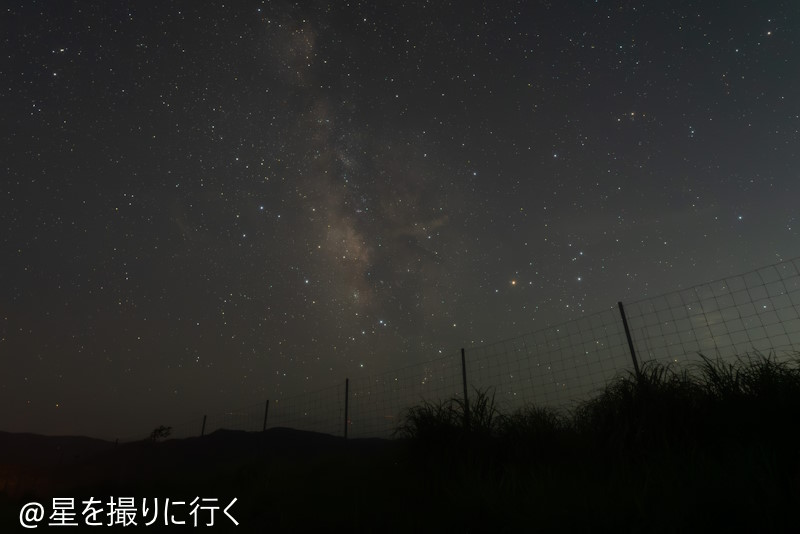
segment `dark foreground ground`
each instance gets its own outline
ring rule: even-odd
[[[119,445],[86,438],[54,438],[0,433],[0,533],[20,530],[20,509],[31,500],[43,503],[47,514],[41,530],[86,531],[85,527],[48,527],[53,497],[74,497],[78,520],[83,521],[83,502],[93,497],[103,503],[99,519],[108,521],[108,498],[134,497],[138,515],[146,498],[151,513],[123,531],[209,530],[210,511],[199,508],[198,527],[191,527],[190,503],[196,498],[218,499],[199,503],[205,509],[218,505],[215,531],[233,532],[647,532],[800,532],[800,357],[788,362],[761,356],[730,362],[704,360],[694,371],[647,363],[639,374],[615,378],[604,390],[566,415],[530,405],[508,414],[497,408],[491,390],[475,390],[467,406],[458,398],[412,407],[404,416],[398,440],[347,440],[326,435],[277,428],[258,433],[219,431],[201,438]],[[170,512],[187,526],[164,525],[163,505],[167,498],[174,504]],[[220,511],[236,498],[229,512],[240,523],[237,527]],[[153,507],[159,498],[159,514],[153,525]]]
[[[437,440],[349,440],[287,429],[272,429],[260,434],[221,430],[203,438],[119,445],[83,438],[58,438],[0,433],[0,532],[20,531],[19,512],[27,501],[40,501],[50,515],[52,497],[74,497],[78,503],[92,496],[106,502],[109,497],[137,497],[137,509],[142,497],[188,501],[198,497],[216,497],[224,508],[234,496],[238,499],[230,511],[240,524],[237,528],[218,510],[214,528],[201,526],[209,516],[199,515],[201,527],[164,527],[161,513],[153,526],[126,527],[127,532],[148,531],[289,532],[328,531],[340,527],[350,532],[464,532],[549,531],[618,532],[797,531],[800,525],[800,474],[797,461],[784,461],[781,452],[753,443],[721,443],[717,448],[681,451],[663,450],[625,458],[560,437],[560,443],[527,444],[522,451],[510,444],[464,436]],[[86,531],[86,527],[51,527],[44,520],[37,531]],[[175,516],[191,525],[188,508]],[[96,527],[95,532],[118,531],[122,528]],[[83,505],[76,505],[79,520]]]

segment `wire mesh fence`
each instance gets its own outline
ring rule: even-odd
[[[700,360],[699,353],[707,357],[729,359],[755,353],[769,354],[781,359],[800,351],[800,259],[787,261],[735,276],[627,304],[626,308],[634,343],[642,361],[673,362],[679,364],[690,364]]]
[[[460,353],[455,352],[420,365],[411,366],[357,380],[350,381],[348,436],[355,437],[390,437],[398,425],[405,410],[424,400],[444,399],[462,395],[462,371]]]
[[[173,426],[170,426],[169,435],[170,438],[180,439],[194,437],[201,435],[203,432],[203,416],[196,417],[197,418],[183,422]],[[142,438],[147,439],[152,436],[145,436]]]
[[[251,431],[261,429],[263,413],[265,408],[264,404],[259,403],[228,411],[214,414],[209,414],[205,422],[204,433],[210,433],[218,429]]]
[[[342,435],[344,426],[345,415],[344,410],[344,384],[338,384],[331,387],[306,394],[270,402],[266,428],[287,427],[302,430],[326,433],[336,435]],[[258,430],[262,428],[263,422],[259,422]],[[262,405],[262,418],[264,413]]]
[[[512,410],[527,404],[559,408],[567,407],[599,390],[620,370],[632,367],[619,312],[615,310],[608,310],[515,338],[468,350],[466,362],[469,381],[473,387],[494,388],[495,400],[501,409]]]
[[[426,362],[363,378],[347,380],[326,389],[208,416],[172,428],[171,438],[196,436],[222,428],[255,431],[278,426],[352,437],[391,437],[401,423],[405,410],[422,402],[464,398],[466,375],[467,395],[476,388],[493,390],[497,407],[506,412],[531,404],[566,410],[600,392],[617,374],[634,372],[636,361],[688,366],[701,360],[701,355],[726,360],[756,353],[782,360],[800,354],[800,257],[738,275],[629,303],[580,318],[506,340],[466,349],[463,362],[459,351]],[[627,317],[631,338],[629,345],[622,318]]]
[[[228,430],[259,431],[269,428],[286,427],[308,431],[339,435],[343,434],[344,422],[344,384],[299,395],[250,405],[228,411],[204,415],[169,427],[167,437],[171,439],[181,439],[206,435],[221,429]],[[153,434],[143,434],[129,437],[119,441],[126,442],[139,441],[153,438]]]

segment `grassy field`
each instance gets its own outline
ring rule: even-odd
[[[532,406],[507,414],[497,409],[491,390],[475,390],[470,399],[470,424],[465,424],[465,407],[460,398],[422,404],[407,411],[396,440],[350,440],[287,429],[272,429],[262,433],[220,431],[202,438],[101,447],[94,443],[92,452],[48,462],[46,452],[39,452],[42,461],[33,462],[9,445],[3,457],[7,475],[24,468],[34,483],[8,484],[0,495],[0,531],[14,528],[22,503],[61,495],[79,498],[120,496],[184,498],[215,497],[226,503],[237,497],[234,514],[241,524],[236,531],[287,532],[339,527],[358,532],[440,532],[573,531],[674,532],[718,530],[755,532],[797,531],[800,502],[800,370],[797,360],[786,363],[760,357],[729,364],[707,360],[691,373],[653,364],[643,366],[641,376],[623,376],[608,385],[602,394],[566,414]]]
[[[476,391],[471,400],[469,428],[465,427],[464,404],[459,398],[411,408],[399,432],[409,438],[418,462],[437,475],[436,484],[446,494],[456,494],[461,486],[477,507],[461,506],[464,511],[490,520],[494,510],[506,525],[537,524],[547,529],[572,529],[664,532],[717,529],[723,526],[738,531],[795,531],[800,501],[800,372],[797,360],[782,363],[761,356],[727,363],[705,359],[696,369],[678,371],[658,364],[645,365],[640,376],[628,375],[615,380],[599,395],[566,414],[530,406],[510,414],[498,411],[490,390]]]

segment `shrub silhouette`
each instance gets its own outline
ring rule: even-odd
[[[171,433],[172,427],[161,425],[153,430],[150,435],[150,439],[155,442],[161,439],[166,439]]]
[[[581,403],[566,416],[546,407],[527,405],[507,415],[498,409],[492,389],[476,389],[469,399],[469,425],[465,416],[466,406],[463,398],[455,397],[439,402],[424,401],[406,411],[395,434],[441,448],[453,443],[468,441],[474,444],[490,439],[505,447],[525,447],[530,451],[556,450],[577,439],[592,450],[611,452],[622,456],[648,454],[657,451],[689,452],[711,446],[720,446],[728,441],[746,439],[769,443],[774,448],[790,448],[800,433],[792,422],[800,418],[800,356],[786,363],[757,353],[731,362],[710,359],[701,354],[701,362],[689,370],[654,362],[645,362],[638,375],[631,372],[610,382],[599,395]]]
[[[396,436],[421,439],[427,441],[438,441],[464,437],[468,434],[491,437],[499,430],[502,420],[501,413],[496,404],[494,391],[490,388],[480,389],[476,388],[467,405],[462,397],[455,397],[442,401],[434,402],[423,400],[420,405],[409,408],[404,415],[401,423],[395,432]],[[468,428],[466,415],[467,407],[469,412]]]

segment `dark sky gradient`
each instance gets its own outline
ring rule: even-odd
[[[34,2],[4,2],[3,19],[0,227],[0,430],[116,437],[214,411],[320,389],[352,377],[421,362],[464,346],[499,340],[635,299],[707,281],[800,255],[800,2],[788,1],[685,1],[443,2],[424,2]]]

